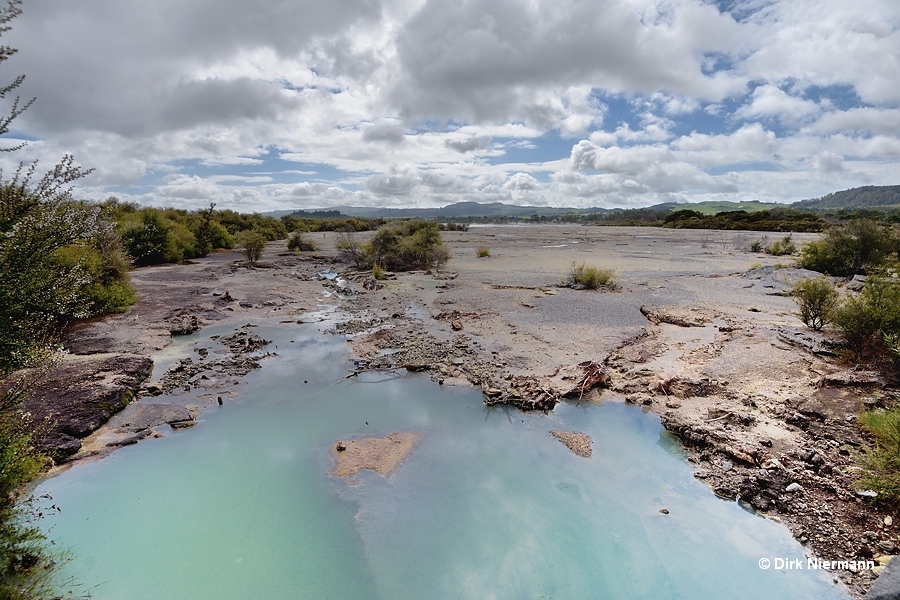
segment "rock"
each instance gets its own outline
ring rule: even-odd
[[[170,334],[175,336],[192,334],[201,329],[202,325],[197,315],[189,314],[182,314],[173,318],[170,323]]]
[[[795,482],[794,482],[790,484],[785,488],[785,491],[789,493],[793,493],[798,492],[803,490],[803,488],[799,483]]]
[[[870,498],[874,499],[878,496],[878,492],[871,490],[857,490],[856,493],[857,496],[865,498]],[[898,569],[900,569],[900,565],[898,565]]]
[[[820,382],[820,384],[835,386],[858,386],[885,387],[885,382],[879,373],[872,371],[849,369],[846,369],[824,376]]]
[[[451,323],[451,329],[455,331],[459,331],[463,329],[463,327],[462,323],[458,320],[453,320]]]
[[[108,421],[109,428],[115,428],[121,431],[131,431],[135,432],[150,429],[162,425],[188,422],[194,420],[189,410],[183,406],[167,403],[156,403],[140,401],[130,404],[123,410]]]
[[[853,276],[853,278],[844,285],[849,290],[860,292],[864,286],[866,280],[866,276],[858,275],[858,274]]]
[[[709,322],[705,317],[678,309],[673,309],[655,308],[647,306],[641,306],[640,311],[644,316],[654,324],[666,323],[682,327],[703,327]]]
[[[663,508],[659,510],[660,513],[666,515],[670,514],[670,512],[667,508]]]
[[[893,522],[893,520],[891,516],[886,516],[883,521],[885,526],[891,526]]]
[[[889,554],[893,552],[896,548],[895,544],[889,540],[882,540],[877,543],[877,547],[884,553]]]
[[[132,399],[141,382],[149,375],[154,362],[148,357],[126,354],[93,354],[88,356],[80,355],[68,355],[51,369],[36,385],[33,393],[24,404],[24,409],[31,414],[35,429],[35,446],[58,462],[78,451],[81,443],[76,441],[87,436],[109,420],[111,416],[124,408]]]
[[[727,460],[723,460],[721,464],[721,467],[723,471],[727,472],[732,470],[733,468],[733,464],[731,461]]]

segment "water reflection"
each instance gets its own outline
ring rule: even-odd
[[[342,341],[307,325],[290,329],[264,325],[255,331],[278,345],[278,356],[265,360],[263,369],[248,376],[237,401],[205,414],[202,425],[121,450],[108,459],[75,468],[41,485],[63,510],[50,534],[77,557],[68,568],[88,585],[103,583],[91,592],[94,598],[536,598],[846,598],[822,573],[761,571],[756,563],[763,556],[803,557],[803,550],[782,527],[714,497],[707,487],[694,479],[675,439],[660,428],[659,419],[623,402],[560,404],[552,415],[526,414],[507,408],[485,408],[476,390],[434,385],[426,377],[380,373],[345,379],[350,364]],[[358,435],[381,436],[393,431],[412,431],[425,436],[415,451],[389,479],[363,470],[354,485],[328,476],[333,441]],[[593,458],[577,457],[548,433],[551,429],[579,430],[593,437]]]

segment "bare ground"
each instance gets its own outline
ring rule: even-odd
[[[257,319],[301,320],[324,304],[338,303],[348,317],[334,331],[347,336],[361,369],[400,368],[427,372],[439,383],[480,386],[488,403],[504,402],[548,410],[558,401],[626,400],[659,414],[664,426],[683,440],[700,477],[719,495],[784,523],[815,556],[827,560],[855,560],[892,555],[900,541],[889,509],[858,494],[856,459],[864,440],[856,419],[861,408],[891,401],[898,393],[872,374],[847,371],[831,354],[826,338],[810,335],[794,315],[795,307],[786,293],[791,282],[806,274],[787,266],[789,261],[746,252],[743,248],[759,233],[566,226],[495,226],[444,234],[454,256],[441,272],[401,274],[380,283],[337,262],[332,233],[315,240],[324,250],[312,255],[288,255],[283,243],[270,243],[261,268],[247,269],[236,253],[217,254],[192,264],[139,269],[132,277],[141,297],[137,307],[123,315],[80,325],[67,334],[72,352],[120,352],[160,356],[175,330],[214,323],[240,325]],[[192,371],[182,385],[191,418],[232,393],[242,373],[203,368],[213,359],[203,356],[181,369]],[[557,287],[574,262],[616,270],[618,290],[590,291]],[[138,433],[112,421],[93,436],[79,457],[95,455]],[[864,593],[875,576],[874,572],[834,572],[855,596]],[[316,273],[341,268],[351,283],[340,290]],[[133,406],[149,403],[159,382],[149,382]],[[241,356],[240,348],[219,349],[219,361]],[[476,258],[475,248],[489,246],[490,257]],[[137,422],[155,409],[124,422]],[[794,235],[798,242],[814,236]]]

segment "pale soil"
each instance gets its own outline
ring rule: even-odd
[[[805,331],[787,294],[791,282],[805,274],[795,270],[758,268],[791,261],[743,251],[760,234],[586,226],[484,227],[443,234],[454,255],[437,279],[426,273],[401,274],[374,287],[370,274],[353,274],[348,265],[335,262],[334,234],[312,236],[323,249],[313,257],[284,254],[284,242],[270,244],[263,259],[271,268],[251,270],[241,266],[237,253],[218,254],[193,264],[140,269],[132,276],[142,299],[130,313],[81,326],[69,336],[72,347],[151,354],[167,346],[171,322],[193,313],[204,323],[245,323],[260,319],[297,320],[339,298],[323,298],[323,284],[332,293],[335,286],[316,277],[316,272],[340,268],[351,282],[341,295],[340,308],[348,317],[334,332],[348,335],[361,369],[401,367],[427,371],[442,384],[480,385],[488,398],[544,395],[557,399],[581,378],[585,360],[603,365],[611,377],[611,389],[591,391],[578,401],[630,401],[660,415],[664,426],[686,440],[700,477],[725,499],[740,500],[785,523],[813,554],[825,560],[854,560],[891,553],[900,540],[893,525],[884,525],[888,510],[857,496],[855,459],[863,439],[855,418],[860,408],[894,398],[894,391],[868,375],[849,375],[830,358],[785,342]],[[588,291],[557,287],[573,263],[583,263],[617,271],[618,290]],[[194,414],[228,395],[239,381],[232,377],[214,377],[184,397]],[[834,572],[858,596],[872,583],[873,573]],[[489,246],[490,257],[476,258],[475,248]],[[342,441],[350,450],[371,441]],[[801,491],[785,492],[791,483],[800,483]],[[225,290],[236,302],[220,302]],[[798,243],[816,236],[794,235]]]
[[[591,439],[589,435],[579,432],[572,432],[566,431],[554,430],[549,433],[566,446],[570,451],[579,456],[585,458],[590,458],[592,454]]]
[[[422,438],[421,434],[405,432],[395,432],[382,437],[366,437],[347,440],[340,440],[335,443],[333,451],[334,465],[331,474],[337,477],[348,477],[356,474],[363,469],[368,469],[376,472],[383,476],[388,476],[393,473],[406,457],[411,453]]]

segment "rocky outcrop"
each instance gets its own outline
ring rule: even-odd
[[[154,362],[146,356],[122,354],[68,355],[52,368],[37,384],[34,391],[24,405],[24,409],[30,413],[35,427],[35,445],[59,464],[82,448],[80,440],[96,430],[131,401],[139,385],[150,373]]]
[[[646,306],[640,306],[640,312],[650,321],[654,324],[666,323],[682,327],[702,327],[708,324],[709,320],[706,316],[699,313],[699,311],[688,311],[684,309],[674,308],[665,308]]]

